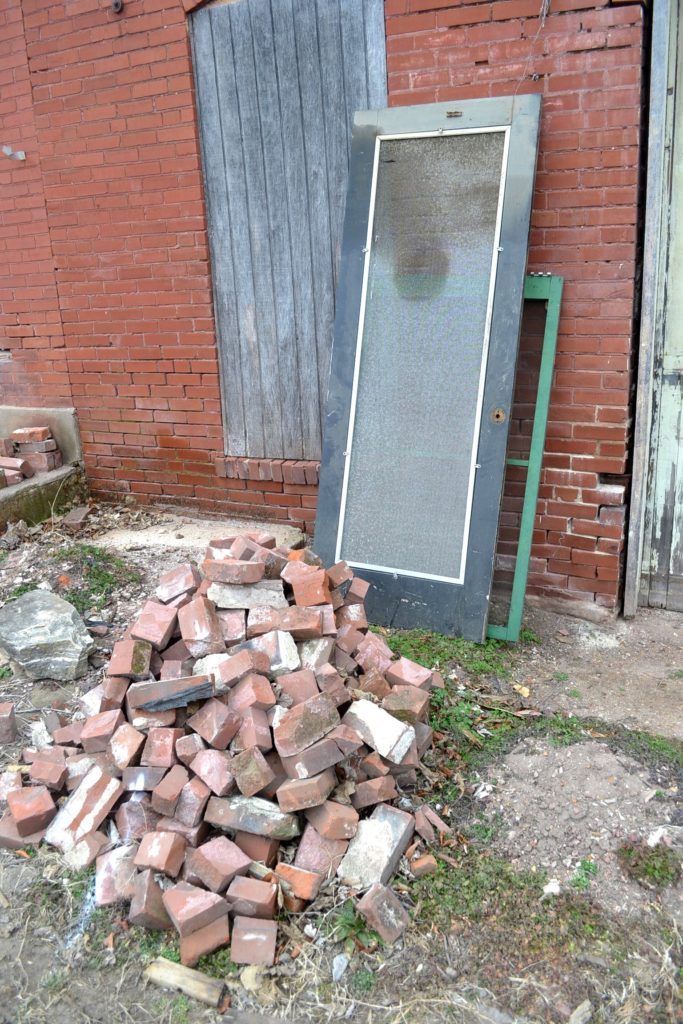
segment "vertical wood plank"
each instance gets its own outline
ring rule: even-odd
[[[299,88],[301,97],[306,176],[308,184],[310,235],[313,260],[313,290],[315,311],[318,388],[322,410],[325,404],[334,318],[334,303],[332,261],[333,247],[330,230],[329,203],[326,162],[324,152],[325,113],[323,103],[316,12],[311,0],[294,0],[294,17]],[[319,433],[322,439],[322,422]]]
[[[222,158],[225,162],[227,182],[226,202],[230,213],[232,258],[238,309],[238,333],[236,338],[226,337],[221,342],[230,352],[229,360],[234,360],[237,348],[241,355],[247,449],[247,455],[261,455],[265,453],[261,385],[260,349],[256,328],[256,304],[253,281],[249,218],[247,201],[246,172],[242,152],[240,115],[234,71],[235,67],[230,18],[230,7],[209,8],[213,33],[216,74],[220,92],[220,111],[223,146]],[[218,154],[214,151],[213,158],[218,160]]]
[[[345,95],[340,13],[338,4],[331,4],[325,0],[317,0],[316,9],[319,38],[318,42],[324,110],[325,114],[324,138],[328,189],[333,286],[336,282],[341,246],[353,112],[349,110]]]
[[[274,305],[273,341],[277,349],[278,363],[278,377],[272,382],[280,397],[282,440],[283,449],[297,459],[303,456],[301,413],[302,385],[298,371],[299,361],[295,326],[290,231],[285,174],[279,89],[275,59],[275,43],[270,0],[251,0],[250,12],[257,90],[258,112],[264,172],[265,194],[262,215],[267,222],[272,277],[269,286],[275,299]],[[271,437],[266,433],[266,445],[270,445]]]
[[[386,46],[384,12],[384,0],[365,0],[363,8],[364,12],[365,34],[365,57],[367,65],[367,95],[368,109],[382,109],[387,106],[388,98],[387,91]]]
[[[299,377],[294,386],[299,392],[302,429],[302,452],[305,459],[319,459],[321,449],[321,399],[319,386],[309,213],[308,186],[306,173],[302,107],[299,90],[292,0],[279,0],[272,4],[273,27],[282,127],[282,139],[284,158],[284,179],[287,196],[294,295],[295,335]]]
[[[226,451],[236,455],[247,455],[243,396],[241,353],[225,345],[225,339],[236,338],[238,332],[229,207],[227,200],[227,180],[225,167],[213,44],[209,11],[204,8],[192,19],[191,37],[197,89],[197,97],[202,129],[200,133],[212,270],[215,315],[217,332]]]

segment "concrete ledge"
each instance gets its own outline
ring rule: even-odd
[[[565,599],[535,595],[526,595],[525,602],[532,607],[550,611],[563,615],[567,615],[597,624],[601,624],[616,620],[618,613],[617,609],[609,609],[588,600],[577,600],[570,598]]]
[[[78,466],[64,466],[48,473],[38,473],[20,483],[0,490],[0,529],[4,529],[9,522],[15,522],[22,519],[30,526],[46,520],[55,512],[59,512],[76,502],[83,502],[87,500],[88,490],[83,471]]]
[[[24,407],[0,406],[0,437],[7,437],[16,429],[23,427],[48,425],[61,451],[64,464],[83,461],[79,429],[75,409],[66,407],[60,408]]]

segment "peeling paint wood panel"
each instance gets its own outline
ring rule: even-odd
[[[227,454],[277,458],[319,458],[334,318],[334,290],[341,240],[352,119],[355,110],[387,105],[383,0],[238,0],[204,6],[190,16],[221,372],[226,449]]]
[[[683,610],[683,103],[683,19],[678,26],[678,56],[671,170],[668,217],[668,229],[662,347],[655,359],[652,444],[649,501],[646,518],[649,534],[643,566],[646,579],[641,595],[650,606]]]

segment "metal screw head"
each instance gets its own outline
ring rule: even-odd
[[[124,5],[123,0],[112,0],[111,4],[111,8],[113,13],[118,14],[122,12]]]

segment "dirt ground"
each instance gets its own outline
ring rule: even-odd
[[[279,961],[271,971],[240,971],[224,952],[201,966],[226,981],[231,1004],[223,1015],[146,983],[141,970],[156,955],[174,955],[174,939],[127,928],[124,908],[110,912],[93,907],[91,873],[70,874],[53,851],[0,852],[0,1021],[4,1024],[59,1024],[87,1022],[169,1024],[222,1020],[251,1024],[273,1019],[374,1022],[487,1022],[491,1024],[632,1024],[681,1020],[683,890],[676,869],[683,847],[683,619],[667,612],[643,611],[635,621],[597,625],[531,608],[524,643],[513,649],[494,644],[492,670],[473,669],[464,647],[439,663],[448,683],[447,695],[433,711],[436,746],[427,759],[428,781],[406,801],[428,799],[451,824],[455,833],[437,852],[438,874],[415,882],[404,862],[394,884],[413,919],[404,939],[392,948],[378,946],[349,910],[348,893],[331,884],[304,914],[282,919]],[[23,743],[0,753],[2,765],[15,761],[32,725],[55,703],[72,710],[80,694],[99,682],[109,651],[162,571],[186,558],[197,558],[209,536],[230,532],[231,525],[125,506],[100,508],[77,539],[61,534],[58,522],[32,530],[14,529],[0,561],[0,603],[37,584],[73,599],[88,621],[107,624],[87,677],[68,687],[46,681],[31,685],[9,666],[0,666],[0,699],[16,702]]]

